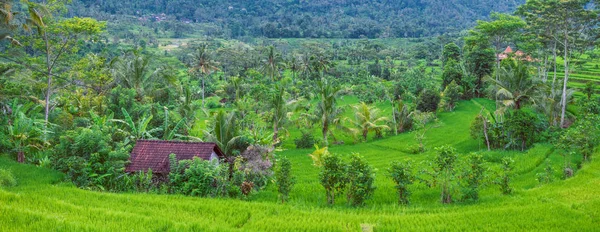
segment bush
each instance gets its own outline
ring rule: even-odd
[[[502,170],[499,180],[496,182],[500,185],[500,189],[502,193],[506,195],[511,194],[513,190],[511,186],[511,183],[512,171],[514,167],[514,160],[509,157],[504,157],[501,162]]]
[[[544,172],[536,174],[536,178],[540,184],[545,184],[552,183],[554,180],[554,170],[550,164],[551,163],[547,163],[545,169],[544,167]]]
[[[421,111],[422,112],[436,112],[438,108],[441,98],[440,94],[437,91],[429,89],[424,89],[418,97],[417,100],[417,110]]]
[[[313,135],[310,131],[302,131],[302,134],[300,138],[294,140],[296,147],[296,148],[300,149],[307,148],[312,148],[316,142]]]
[[[16,179],[15,178],[12,173],[8,170],[2,169],[0,169],[0,187],[11,187],[16,185],[17,183]]]
[[[335,204],[335,196],[343,192],[346,186],[347,182],[347,167],[338,155],[328,155],[323,158],[323,162],[321,171],[319,176],[321,184],[325,189],[327,197],[327,204]]]
[[[241,161],[236,166],[238,167],[235,169],[244,173],[246,181],[253,183],[254,189],[261,189],[265,187],[271,180],[273,173],[273,169],[272,171],[273,164],[271,161],[271,149],[266,147],[260,146],[250,146],[240,155]]]
[[[295,183],[295,178],[291,174],[291,162],[286,158],[284,157],[279,160],[279,163],[278,167],[275,171],[275,178],[277,186],[278,191],[280,195],[281,201],[283,204],[287,200],[292,188]]]
[[[479,200],[479,190],[482,185],[482,183],[485,173],[484,164],[485,162],[482,156],[477,154],[473,154],[469,156],[466,170],[463,173],[463,178],[466,182],[464,187],[462,188],[463,192],[463,200]]]
[[[360,206],[364,205],[364,202],[372,197],[375,187],[373,186],[374,182],[375,176],[373,168],[364,161],[364,159],[357,154],[353,154],[350,163],[348,167],[347,180],[349,186],[347,196],[349,201],[351,205],[356,206]]]
[[[408,186],[414,182],[415,177],[412,171],[412,163],[410,162],[403,163],[399,162],[394,162],[388,170],[388,176],[394,181],[395,185],[398,195],[398,203],[401,205],[405,205],[409,204],[410,191],[408,190]]]

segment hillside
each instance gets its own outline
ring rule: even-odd
[[[534,174],[541,171],[543,163],[549,162],[557,167],[561,165],[562,159],[549,145],[539,144],[525,153],[515,152],[483,153],[494,161],[503,156],[509,156],[519,161],[516,168],[515,193],[509,196],[502,196],[494,185],[483,189],[481,202],[476,204],[464,203],[448,206],[437,203],[435,190],[418,185],[412,188],[415,192],[414,203],[407,207],[396,207],[393,186],[383,173],[390,161],[408,159],[416,161],[429,159],[433,152],[413,156],[403,151],[403,147],[412,142],[412,134],[407,134],[365,144],[339,146],[334,151],[344,154],[350,151],[359,151],[378,169],[376,197],[369,207],[356,209],[347,207],[342,204],[331,207],[325,206],[321,187],[315,181],[318,170],[310,165],[311,161],[306,155],[309,150],[289,150],[282,153],[294,162],[294,172],[300,181],[293,191],[291,201],[286,205],[279,204],[274,189],[254,195],[250,201],[174,196],[138,193],[102,193],[79,189],[62,181],[63,175],[54,171],[29,165],[18,164],[5,158],[0,158],[0,168],[11,170],[18,178],[18,186],[0,190],[0,229],[11,231],[68,231],[79,230],[102,231],[132,231],[207,230],[227,231],[248,230],[258,231],[311,230],[344,231],[358,231],[372,228],[376,231],[417,230],[526,230],[564,231],[569,230],[589,231],[594,229],[600,221],[598,210],[600,206],[599,193],[600,175],[598,162],[589,163],[579,170],[574,178],[541,186],[535,180]],[[462,118],[470,118],[476,114],[480,103],[490,103],[478,101],[462,102],[456,113],[443,113],[440,117],[442,126],[432,131],[431,146],[449,143],[457,147],[462,152],[477,150],[477,145],[468,138],[468,128],[457,123]],[[454,136],[440,136],[452,132]]]
[[[519,162],[515,170],[515,193],[504,197],[493,184],[482,189],[482,198],[478,204],[464,203],[444,205],[437,203],[437,190],[418,185],[410,188],[414,190],[413,204],[405,207],[396,206],[393,185],[385,175],[385,169],[390,162],[396,160],[426,160],[433,157],[433,152],[415,155],[404,152],[405,147],[414,142],[411,134],[405,134],[364,144],[338,146],[332,151],[343,154],[353,151],[361,152],[378,170],[375,197],[366,208],[351,208],[342,203],[331,207],[325,205],[322,188],[316,181],[318,170],[312,166],[306,150],[287,150],[280,154],[290,158],[294,164],[294,172],[299,179],[287,205],[278,204],[274,187],[252,196],[250,201],[226,199],[217,199],[137,193],[103,193],[79,189],[66,182],[62,182],[63,175],[54,171],[29,165],[18,164],[5,158],[0,157],[0,168],[10,170],[17,176],[19,184],[15,187],[0,189],[0,229],[11,231],[72,231],[76,230],[97,231],[168,231],[172,230],[253,231],[317,230],[324,231],[358,231],[372,229],[376,231],[413,230],[501,230],[588,231],[595,230],[600,221],[599,206],[600,164],[595,161],[588,163],[571,179],[540,186],[535,179],[535,173],[542,171],[545,162],[559,168],[563,159],[550,145],[538,144],[527,152],[501,152],[483,153],[491,163],[508,155]],[[481,104],[489,105],[490,101],[475,100],[462,102],[455,113],[441,113],[439,127],[432,130],[429,146],[436,146],[447,143],[457,147],[461,153],[478,150],[477,144],[468,138],[468,127],[460,121],[472,118],[478,111]]]
[[[475,1],[471,0],[405,0],[401,1],[381,0],[336,0],[308,1],[268,0],[264,1],[242,0],[225,0],[221,1],[209,0],[165,0],[147,1],[139,0],[131,1],[109,0],[76,0],[71,7],[73,15],[90,16],[105,20],[114,19],[113,15],[126,15],[138,17],[139,20],[153,22],[167,20],[176,20],[184,22],[195,22],[209,25],[214,34],[227,35],[234,38],[243,36],[277,38],[341,38],[418,37],[433,36],[445,33],[457,32],[473,26],[476,20],[487,18],[490,12],[513,12],[519,4],[524,4],[524,0]]]

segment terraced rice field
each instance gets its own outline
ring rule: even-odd
[[[11,170],[18,179],[18,186],[0,190],[0,231],[372,231],[424,230],[431,231],[472,231],[476,230],[511,231],[535,230],[550,231],[596,231],[600,221],[600,162],[594,161],[587,163],[570,180],[560,180],[560,172],[555,173],[557,182],[541,186],[534,177],[549,164],[559,171],[564,161],[561,153],[548,144],[537,144],[526,152],[483,152],[480,143],[469,138],[469,124],[483,106],[493,107],[493,102],[480,99],[460,103],[455,112],[440,113],[438,125],[427,133],[426,146],[429,150],[423,154],[412,154],[408,148],[416,143],[412,132],[365,143],[332,146],[331,151],[346,156],[353,152],[359,152],[377,169],[375,196],[362,208],[348,207],[343,197],[333,206],[326,206],[324,191],[318,182],[318,170],[307,155],[312,149],[288,149],[278,154],[291,159],[297,183],[292,192],[290,201],[284,205],[278,203],[276,191],[273,185],[245,200],[223,199],[208,199],[182,196],[136,193],[104,193],[78,189],[69,183],[63,182],[63,175],[54,171],[33,166],[18,164],[0,156],[0,168]],[[506,156],[512,157],[516,162],[513,181],[515,192],[507,196],[501,194],[497,186],[491,184],[483,187],[480,202],[460,202],[450,205],[439,204],[439,190],[428,188],[422,184],[412,186],[412,204],[408,206],[397,206],[393,184],[386,176],[386,169],[393,160],[413,160],[418,167],[434,157],[433,147],[449,144],[457,148],[462,157],[471,152],[481,152],[489,163],[489,168],[496,168],[500,159]],[[354,99],[346,99],[343,104],[356,104]]]

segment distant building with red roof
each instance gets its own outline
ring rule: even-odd
[[[524,61],[532,62],[534,60],[528,55],[527,55],[523,52],[520,50],[515,51],[517,52],[513,52],[513,50],[509,45],[502,53],[498,54],[498,59],[501,61],[505,59],[510,57],[514,57],[519,60]]]
[[[170,171],[170,167],[169,154],[175,154],[177,160],[190,160],[196,157],[206,160],[218,160],[226,157],[217,144],[213,143],[197,142],[170,141],[154,140],[138,140],[135,145],[131,153],[130,162],[125,171],[129,173],[142,171],[145,172],[151,169],[154,174],[168,175]]]

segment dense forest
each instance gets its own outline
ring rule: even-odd
[[[491,12],[513,12],[523,0],[478,1],[468,0],[403,0],[399,1],[385,0],[323,0],[319,1],[287,0],[270,0],[264,1],[242,0],[204,0],[200,1],[192,0],[121,1],[117,0],[76,0],[71,7],[71,15],[87,16],[105,20],[118,15],[134,16],[148,21],[174,20],[188,23],[192,22],[210,25],[219,35],[236,38],[245,36],[275,38],[398,38],[433,36],[451,32],[455,33],[474,25],[475,20],[487,18]]]
[[[232,1],[111,1],[28,1],[0,0],[0,228],[14,231],[91,230],[176,230],[322,231],[421,230],[596,230],[599,212],[600,85],[599,10],[595,1],[570,0],[484,1]],[[173,151],[159,157],[146,149],[150,159],[165,165],[156,170],[143,166],[131,172],[139,143],[211,145],[208,156],[183,159]]]

